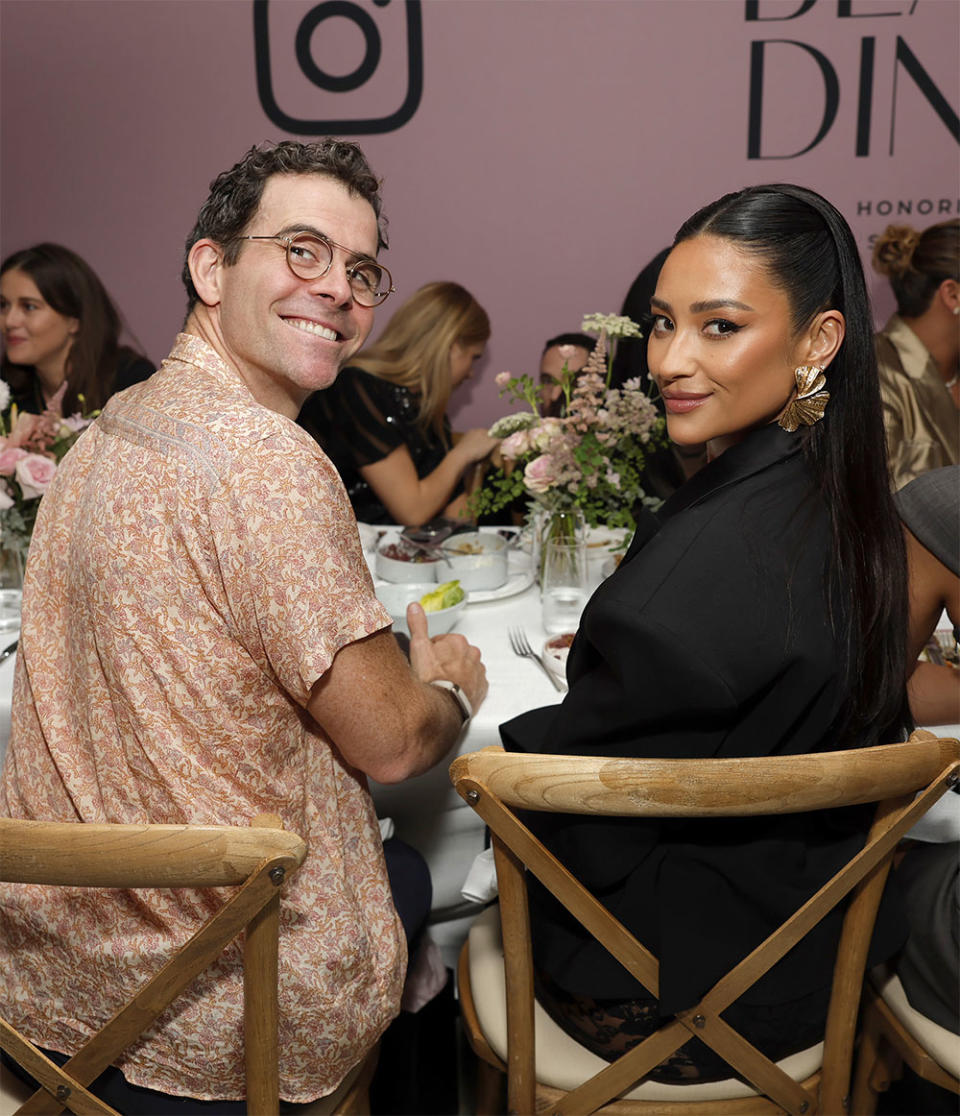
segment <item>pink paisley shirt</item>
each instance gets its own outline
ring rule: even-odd
[[[0,811],[12,817],[75,821],[248,824],[257,813],[274,812],[309,844],[308,858],[284,894],[280,952],[280,1088],[285,1099],[305,1102],[332,1091],[397,1013],[406,959],[403,934],[392,903],[375,814],[363,775],[349,766],[303,707],[340,648],[388,625],[389,617],[374,597],[349,503],[336,472],[311,437],[290,420],[257,404],[240,378],[199,338],[181,334],[170,357],[150,380],[115,396],[70,453],[44,499],[28,565],[9,750],[0,785]],[[183,890],[123,892],[0,885],[0,1014],[42,1046],[71,1054],[194,931],[220,897]],[[234,948],[192,986],[118,1064],[130,1082],[175,1094],[231,1099],[244,1096],[240,952]]]

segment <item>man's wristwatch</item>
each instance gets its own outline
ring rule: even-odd
[[[464,690],[456,683],[452,681],[443,679],[433,680],[429,684],[449,692],[457,703],[461,711],[464,724],[471,719],[473,713],[472,706]]]

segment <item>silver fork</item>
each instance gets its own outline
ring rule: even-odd
[[[536,662],[548,677],[556,690],[562,692],[564,687],[557,677],[546,665],[541,657],[533,650],[525,633],[522,628],[512,628],[507,631],[512,650],[517,656],[529,658]]]

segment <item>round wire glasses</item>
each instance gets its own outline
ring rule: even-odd
[[[333,263],[334,249],[339,248],[352,256],[352,250],[329,239],[315,234],[299,233],[250,236],[239,236],[237,240],[266,240],[273,241],[285,249],[287,263],[291,272],[299,278],[310,280],[322,277],[328,273]],[[389,270],[384,266],[370,259],[362,258],[346,266],[346,274],[355,301],[361,306],[372,307],[379,305],[395,290]]]

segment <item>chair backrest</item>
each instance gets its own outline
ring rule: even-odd
[[[770,936],[717,982],[696,1006],[681,1013],[551,1108],[555,1112],[591,1112],[627,1091],[694,1035],[715,1050],[735,1071],[788,1112],[808,1112],[810,1094],[718,1017],[840,902],[850,895],[834,970],[819,1101],[821,1112],[841,1112],[848,1089],[857,1011],[868,947],[881,895],[897,842],[957,778],[960,771],[960,742],[919,730],[906,743],[831,753],[738,759],[613,759],[572,756],[512,754],[495,747],[457,758],[449,769],[455,788],[490,827],[499,883],[507,994],[509,1110],[534,1112],[533,974],[525,869],[530,871],[653,996],[658,995],[658,961],[534,836],[514,812],[518,810],[631,817],[715,817],[786,814],[873,802],[879,804],[865,846]]]
[[[43,1085],[19,1112],[58,1114],[65,1107],[76,1113],[114,1113],[86,1089],[240,933],[244,932],[244,1024],[248,1112],[260,1114],[278,1113],[277,991],[280,889],[306,858],[307,847],[298,835],[283,831],[280,819],[270,814],[256,818],[250,828],[196,825],[131,825],[46,822],[0,818],[0,878],[3,882],[104,888],[237,887],[235,892],[168,962],[60,1069],[4,1020],[0,1018],[0,1046]]]

